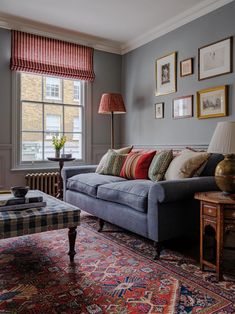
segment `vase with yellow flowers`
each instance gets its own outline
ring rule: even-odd
[[[60,158],[60,152],[61,150],[64,146],[66,142],[66,140],[67,140],[65,135],[64,135],[60,137],[56,136],[53,136],[52,141],[52,143],[55,149],[55,156],[56,158]]]

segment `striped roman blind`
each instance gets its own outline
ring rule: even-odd
[[[93,55],[94,49],[89,47],[84,46],[59,40],[36,35],[14,30],[12,30],[12,42],[11,65],[11,70],[37,73],[76,79],[91,81],[93,81],[95,77],[93,66]]]

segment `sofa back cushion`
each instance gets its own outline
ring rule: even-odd
[[[224,156],[221,154],[213,153],[209,158],[200,176],[214,176],[216,167],[218,163],[224,159]]]
[[[152,152],[138,153],[131,153],[127,156],[121,171],[120,176],[129,179],[148,179],[148,170],[150,165],[153,158],[156,153],[156,151],[150,151]]]
[[[108,150],[106,159],[102,169],[101,168],[100,174],[118,176],[120,176],[121,171],[124,163],[127,156],[127,154],[119,154],[113,150],[111,149],[109,150]]]
[[[171,150],[164,150],[166,151],[161,151],[156,153],[150,165],[148,172],[148,176],[150,180],[155,181],[160,181],[164,179],[165,173],[167,170],[167,169],[173,158],[173,151]]]
[[[108,153],[108,151],[101,159],[96,169],[96,173],[101,173],[102,170],[106,162],[107,157]],[[122,154],[126,154],[130,153],[133,147],[134,146],[130,146],[126,147],[118,149],[114,149],[113,151],[115,151],[117,153]]]
[[[188,178],[193,177],[196,172],[210,156],[211,155],[206,152],[195,152],[191,150],[187,149],[184,149],[179,156],[177,156],[173,159],[168,168],[165,175],[165,179],[168,180],[174,180]]]

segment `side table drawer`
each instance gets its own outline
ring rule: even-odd
[[[217,207],[216,207],[212,205],[207,204],[203,204],[202,207],[202,214],[205,215],[213,217],[216,217],[217,215]]]

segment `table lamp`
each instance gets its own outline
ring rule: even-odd
[[[215,178],[217,186],[225,193],[235,193],[235,122],[219,122],[217,125],[208,148],[208,152],[213,153],[219,153],[225,155],[224,160],[219,163],[216,168],[215,173]]]
[[[121,94],[115,93],[106,93],[102,95],[99,107],[98,113],[103,114],[110,114],[111,116],[111,147],[113,150],[114,146],[114,114],[121,114],[126,112],[126,111],[123,99]]]

